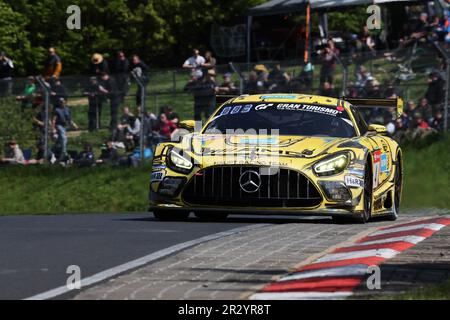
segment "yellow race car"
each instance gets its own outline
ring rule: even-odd
[[[151,175],[149,196],[150,208],[156,218],[163,220],[185,220],[192,211],[200,219],[222,219],[231,213],[295,215],[299,214],[329,216],[339,221],[355,220],[366,222],[372,217],[383,216],[394,221],[398,216],[402,189],[402,152],[397,142],[386,136],[386,127],[379,125],[367,125],[357,106],[385,108],[400,115],[404,104],[401,99],[341,99],[305,94],[262,94],[233,97],[222,104],[202,126],[190,121],[183,121],[180,126],[188,131],[176,142],[161,143],[156,147]]]

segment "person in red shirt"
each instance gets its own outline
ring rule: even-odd
[[[177,125],[173,122],[170,120],[168,120],[167,116],[165,113],[161,113],[159,117],[159,122],[158,126],[160,138],[161,141],[170,141],[171,137],[171,134],[177,129]]]

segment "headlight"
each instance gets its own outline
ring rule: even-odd
[[[182,173],[186,173],[190,172],[193,167],[193,165],[191,161],[178,153],[176,150],[173,149],[169,151],[168,158],[168,163],[169,167],[175,171],[181,172]]]
[[[342,172],[347,166],[349,162],[349,155],[347,154],[340,154],[321,161],[315,164],[313,167],[315,173],[320,176],[332,175],[335,174]]]

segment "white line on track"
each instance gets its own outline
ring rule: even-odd
[[[213,240],[225,237],[239,233],[267,226],[269,224],[258,224],[233,229],[205,236],[200,238],[177,244],[173,246],[158,251],[137,259],[115,267],[111,268],[88,277],[81,280],[81,287],[84,288],[118,275],[130,270],[140,267],[154,261],[165,257],[172,254],[196,245]],[[44,300],[54,298],[72,291],[66,286],[62,286],[57,288],[41,293],[25,299],[26,300]]]
[[[286,276],[281,278],[279,281],[280,282],[295,280],[299,280],[318,277],[328,277],[351,276],[363,276],[367,274],[367,270],[368,266],[360,264],[353,265],[340,267],[328,268],[316,270],[310,270],[303,271]]]
[[[411,236],[407,236],[395,237],[363,242],[359,242],[354,245],[351,245],[351,247],[362,245],[382,244],[386,243],[401,242],[408,242],[414,244],[416,244],[426,239],[426,238],[422,236],[418,236],[412,235]]]
[[[304,300],[325,299],[343,299],[348,297],[352,295],[353,293],[349,291],[344,291],[340,292],[277,292],[257,293],[250,296],[250,300]]]
[[[445,225],[436,223],[430,223],[426,224],[421,224],[406,226],[394,228],[387,229],[378,231],[371,234],[369,235],[371,236],[375,236],[392,233],[420,229],[429,229],[437,231],[444,227],[445,227]]]
[[[391,258],[398,254],[399,252],[395,250],[391,249],[387,249],[383,248],[384,249],[376,249],[356,251],[340,253],[328,254],[314,262],[317,262],[315,263],[343,260],[359,258],[374,257],[381,257],[386,259]]]

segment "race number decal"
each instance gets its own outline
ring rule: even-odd
[[[164,171],[160,171],[156,172],[153,172],[151,175],[151,182],[161,181],[164,177],[165,175]]]
[[[379,179],[381,168],[381,151],[379,150],[377,150],[373,152],[373,188],[375,189],[379,184]]]

